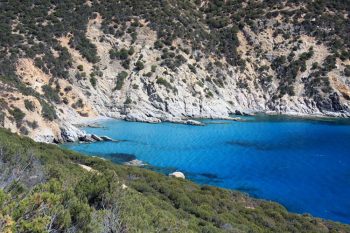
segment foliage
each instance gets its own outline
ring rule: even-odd
[[[87,59],[88,62],[95,63],[99,61],[100,59],[97,55],[97,51],[96,46],[89,41],[82,33],[79,32],[78,31],[70,41],[69,43],[72,47],[77,49],[78,51],[79,49],[80,54]]]
[[[19,108],[15,107],[13,109],[9,110],[9,112],[13,117],[18,127],[19,126],[20,126],[25,116],[25,112],[24,114]]]
[[[121,90],[124,84],[124,80],[127,78],[128,74],[126,71],[123,71],[119,73],[117,77],[116,85],[115,89],[117,90]]]
[[[177,89],[177,88],[172,85],[165,79],[161,77],[157,77],[156,82],[156,83],[165,87],[166,87],[167,90],[172,90],[174,94],[176,94],[178,90]]]
[[[90,81],[91,85],[95,88],[97,84],[97,80],[93,75],[91,78],[90,76]]]
[[[39,103],[41,103],[42,110],[41,113],[44,118],[50,121],[52,121],[57,118],[56,112],[54,107],[46,102],[46,101],[43,100]]]
[[[30,111],[34,111],[35,110],[35,106],[33,102],[27,99],[24,100],[25,108]]]
[[[53,89],[50,85],[45,85],[41,87],[43,88],[42,89],[46,98],[51,101],[58,104],[61,103],[60,97],[57,91]]]
[[[138,71],[142,70],[143,68],[144,70],[144,63],[142,61],[138,60],[135,64],[135,69]]]

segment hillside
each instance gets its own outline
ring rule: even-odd
[[[84,156],[52,145],[36,143],[30,139],[21,137],[0,128],[0,198],[0,232],[137,232],[293,232],[350,232],[350,226],[314,218],[309,215],[299,215],[288,213],[286,209],[276,203],[253,199],[241,193],[208,186],[200,186],[185,180],[174,178],[169,178],[145,169],[116,165],[110,162],[97,158]]]
[[[350,85],[350,53],[349,0],[268,1],[256,0],[222,0],[208,1],[198,0],[88,1],[84,0],[40,1],[14,1],[0,2],[0,126],[31,137],[38,141],[62,141],[67,131],[79,131],[71,125],[82,119],[104,116],[148,122],[171,121],[180,122],[185,119],[194,117],[223,118],[233,114],[241,114],[259,112],[319,116],[349,117]]]

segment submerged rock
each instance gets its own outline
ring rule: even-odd
[[[185,175],[181,172],[172,172],[174,173],[170,173],[169,176],[172,177],[178,178],[185,179]]]
[[[120,153],[113,153],[105,155],[111,158],[113,162],[121,164],[124,164],[133,160],[136,160],[136,156],[134,154]]]
[[[136,166],[141,167],[139,166],[144,166],[147,164],[143,163],[143,161],[136,159],[129,161],[124,163],[124,165],[132,166]]]

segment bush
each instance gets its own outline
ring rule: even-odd
[[[350,77],[350,65],[347,65],[344,69],[344,75],[348,77]]]
[[[128,74],[126,71],[123,71],[119,73],[117,77],[116,85],[115,90],[121,90],[124,84],[124,80],[127,78]]]
[[[166,88],[172,90],[175,94],[177,91],[177,89],[170,84],[166,79],[159,77],[158,77],[156,81],[157,84],[165,86]]]
[[[34,111],[35,110],[35,106],[33,102],[27,99],[24,100],[25,108],[30,111]]]
[[[78,65],[77,68],[79,71],[83,71],[83,65]]]
[[[188,66],[192,73],[196,74],[197,72],[196,67],[191,64],[188,64]]]
[[[72,104],[72,106],[74,109],[83,108],[84,106],[82,99],[79,98],[76,102],[77,103]]]
[[[90,80],[91,85],[95,88],[97,84],[97,79],[95,77],[91,77]]]
[[[9,112],[13,117],[16,123],[17,127],[19,127],[22,123],[23,120],[25,116],[25,112],[24,114],[19,108],[15,107],[14,108],[9,110]]]
[[[46,98],[49,100],[54,102],[58,104],[61,103],[60,97],[57,91],[51,88],[52,87],[48,85],[44,85],[43,87],[42,85],[42,89]]]
[[[69,43],[72,47],[77,49],[83,57],[87,59],[87,61],[93,63],[97,63],[100,59],[97,55],[97,51],[96,46],[89,41],[85,36],[83,33],[77,32],[74,36],[70,41]]]
[[[50,121],[52,121],[57,118],[56,112],[53,106],[49,104],[45,101],[42,100],[40,103],[41,103],[42,110],[41,113],[44,118]]]
[[[135,65],[135,69],[139,71],[143,69],[144,69],[144,63],[142,61],[138,60]]]

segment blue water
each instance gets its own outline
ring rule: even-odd
[[[69,144],[65,146],[71,149],[89,154],[97,155],[118,162],[129,160],[136,158],[158,168],[165,173],[177,170],[184,172],[187,178],[199,183],[213,185],[247,192],[252,196],[279,202],[292,212],[303,213],[310,213],[315,216],[343,222],[350,223],[350,123],[346,121],[323,121],[301,120],[290,118],[259,116],[261,117],[248,117],[245,122],[239,122],[216,120],[204,120],[206,126],[193,126],[167,123],[153,124],[113,120],[101,122],[104,128],[85,128],[86,131],[100,135],[107,135],[115,139],[124,140],[120,142],[107,142],[87,144]]]

